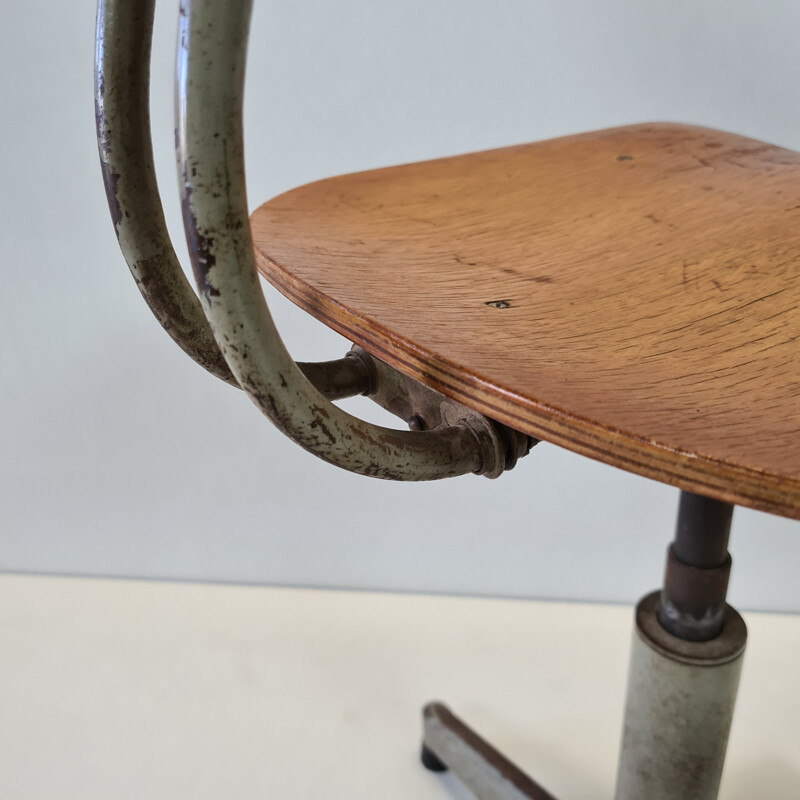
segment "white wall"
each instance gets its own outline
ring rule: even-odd
[[[678,492],[543,444],[511,474],[493,482],[471,477],[430,485],[389,484],[351,476],[317,461],[280,437],[241,394],[195,368],[159,328],[140,299],[117,248],[104,199],[94,143],[92,77],[94,7],[90,0],[2,0],[0,36],[0,235],[5,289],[0,293],[3,380],[0,395],[0,567],[5,570],[157,577],[626,601],[657,585]],[[800,149],[799,2],[682,0],[655,2],[489,0],[259,0],[254,16],[247,98],[248,185],[253,206],[292,186],[332,174],[548,137],[655,118],[707,124]],[[795,523],[740,509],[735,515],[733,599],[743,607],[800,611],[800,527]],[[183,254],[172,149],[172,73],[176,4],[161,1],[157,14],[153,108],[157,157],[170,225]],[[269,298],[289,346],[298,359],[336,358],[348,345],[271,293]]]

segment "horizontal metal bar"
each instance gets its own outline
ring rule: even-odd
[[[315,387],[322,394],[329,400],[338,400],[370,393],[371,380],[369,371],[364,361],[347,355],[343,358],[331,361],[321,362],[298,362],[298,366],[302,373]]]

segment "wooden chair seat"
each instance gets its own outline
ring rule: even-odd
[[[800,154],[732,134],[676,124],[645,124],[339,177],[299,187],[262,205],[251,218],[260,271],[292,301],[375,355],[442,392],[510,426],[620,468],[733,502],[800,519]]]

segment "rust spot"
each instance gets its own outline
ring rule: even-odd
[[[209,296],[219,296],[219,290],[208,282],[208,274],[217,261],[213,252],[214,238],[201,233],[191,206],[190,201],[192,190],[189,182],[185,179],[184,184],[185,188],[182,203],[183,216],[193,271],[199,290]]]
[[[311,429],[319,429],[328,439],[332,444],[336,444],[336,440],[334,436],[326,425],[320,420],[314,420],[311,424]]]
[[[315,405],[311,407],[314,414],[324,419],[330,419],[330,412],[326,408],[322,406]]]
[[[118,228],[122,220],[123,215],[121,206],[117,196],[118,184],[120,177],[119,173],[115,172],[110,165],[105,159],[101,159],[101,167],[109,209],[117,236],[119,236]]]

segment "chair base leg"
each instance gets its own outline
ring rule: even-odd
[[[555,800],[555,798],[477,734],[441,703],[429,703],[423,711],[423,734],[422,761],[426,768],[438,772],[449,770],[481,800]]]
[[[636,631],[630,669],[622,745],[615,800],[716,800],[746,641],[746,627],[740,616],[729,606],[725,605],[723,633],[708,642],[689,642],[672,637],[658,623],[659,592],[655,592],[642,599],[636,611]],[[449,769],[480,800],[554,800],[553,796],[490,745],[441,703],[431,703],[424,708],[422,761],[427,769],[440,773]]]
[[[682,491],[675,540],[669,549],[663,590],[646,595],[637,606],[615,800],[717,800],[747,635],[745,622],[725,601],[731,562],[727,549],[733,508],[730,504]],[[428,769],[441,772],[448,768],[481,800],[553,800],[552,796],[439,703],[433,703],[424,708],[423,762]]]

